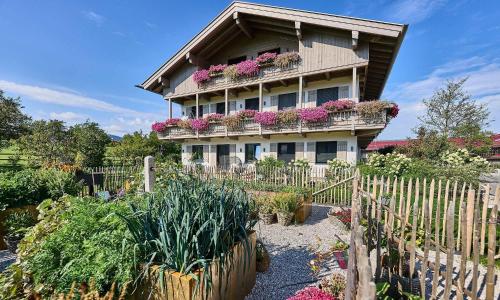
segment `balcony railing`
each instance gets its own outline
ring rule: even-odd
[[[242,120],[235,126],[228,127],[220,123],[211,123],[206,131],[198,132],[194,130],[177,127],[169,127],[163,132],[159,134],[159,137],[165,139],[177,139],[198,138],[217,137],[251,135],[265,135],[285,133],[306,133],[332,131],[359,130],[364,129],[383,129],[388,121],[386,112],[381,112],[378,116],[366,118],[359,115],[356,111],[346,111],[330,113],[326,122],[316,123],[312,124],[299,121],[288,124],[284,124],[269,126],[263,126],[257,123],[253,119]]]

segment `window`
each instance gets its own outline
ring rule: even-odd
[[[317,92],[317,106],[319,106],[328,101],[333,100],[338,100],[339,98],[339,88],[337,87],[333,88],[318,89]]]
[[[270,52],[268,53],[273,53],[280,54],[280,48],[276,48],[274,49],[267,50],[259,52],[258,51],[258,56],[265,53]]]
[[[219,103],[217,103],[216,106],[216,113],[221,114],[225,114],[225,103],[223,102]]]
[[[331,142],[316,142],[316,163],[327,163],[327,161],[336,158],[337,154],[337,142],[333,141]]]
[[[278,160],[281,160],[288,163],[295,159],[295,143],[279,143],[278,146]]]
[[[259,98],[252,98],[250,99],[246,99],[245,102],[245,109],[255,110],[259,110]]]
[[[237,57],[229,59],[228,60],[228,65],[237,64],[240,62],[247,60],[247,57],[245,56],[239,56],[241,57]]]
[[[192,153],[191,160],[203,160],[203,145],[193,145],[192,148]]]
[[[297,93],[290,93],[288,94],[283,94],[278,96],[278,110],[284,110],[294,108],[296,108],[296,101]]]
[[[245,163],[250,163],[259,159],[260,155],[260,147],[261,147],[259,143],[254,143],[256,144],[245,144]]]
[[[196,106],[192,106],[191,108],[191,112],[189,116],[188,117],[192,119],[196,118]],[[202,117],[203,115],[203,106],[201,105],[199,105],[199,117]]]

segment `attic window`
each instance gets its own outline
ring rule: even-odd
[[[273,49],[263,51],[259,52],[258,51],[258,56],[260,56],[262,54],[269,52],[269,53],[273,53],[280,54],[280,48],[277,48]]]
[[[228,60],[228,65],[238,64],[239,63],[248,59],[247,58],[246,56],[239,56],[241,57],[237,57],[229,59]]]

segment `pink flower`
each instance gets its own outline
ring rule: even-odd
[[[254,117],[254,121],[264,126],[271,126],[276,124],[277,120],[277,113],[275,112],[257,112]]]
[[[263,64],[273,62],[277,55],[278,54],[274,53],[267,52],[258,56],[255,60],[258,64]]]
[[[166,127],[164,122],[154,122],[156,123],[152,124],[152,131],[159,133],[163,132],[164,130],[165,132]]]
[[[180,120],[179,118],[170,118],[172,119],[168,119],[165,121],[165,125],[168,126],[173,126],[177,125]]]
[[[238,75],[243,76],[254,76],[258,74],[259,70],[259,66],[256,61],[250,60],[239,62],[236,66],[237,71]]]
[[[354,108],[355,104],[355,102],[351,100],[347,99],[340,99],[338,100],[333,100],[326,102],[322,104],[322,107],[331,112],[338,111],[346,110]]]
[[[300,110],[299,112],[299,116],[302,121],[308,123],[313,123],[326,122],[328,118],[328,112],[325,108],[321,107],[316,107],[314,108],[305,108]]]
[[[191,127],[192,129],[200,131],[200,132],[203,131],[207,130],[209,126],[209,124],[208,120],[204,119],[195,119],[191,121]]]
[[[257,112],[256,110],[246,109],[247,110],[243,110],[239,112],[238,111],[238,116],[243,119],[249,119],[254,118],[254,117]]]
[[[335,297],[316,287],[307,287],[303,289],[296,292],[295,295],[287,299],[288,300],[335,300]]]
[[[209,74],[212,74],[210,75],[221,73],[226,69],[227,65],[225,64],[221,64],[217,65],[211,65],[208,70]]]
[[[389,115],[391,118],[395,118],[398,115],[399,111],[399,107],[398,105],[394,103],[390,109],[389,111]]]
[[[211,121],[221,121],[224,117],[224,115],[222,114],[217,113],[213,113],[208,115],[205,117],[206,120],[210,122]]]
[[[198,84],[204,83],[210,79],[209,72],[208,70],[204,69],[196,71],[193,74],[193,80]]]

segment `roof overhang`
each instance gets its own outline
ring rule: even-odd
[[[373,83],[367,81],[367,96],[373,95],[379,97],[384,86],[406,31],[407,25],[397,24],[314,12],[236,1],[231,4],[213,20],[199,33],[186,44],[138,87],[161,94],[161,86],[168,83],[168,75],[188,60],[196,60],[199,53],[207,43],[213,43],[218,39],[228,39],[242,33],[248,36],[252,34],[245,24],[247,18],[251,21],[256,18],[273,20],[268,26],[275,26],[284,32],[292,32],[301,38],[301,27],[310,25],[348,31],[359,34],[359,40],[366,40],[370,42],[370,52],[383,51],[378,59],[385,59],[382,75],[375,64],[372,71],[369,66],[366,73],[374,72]],[[378,46],[372,50],[371,43]]]

